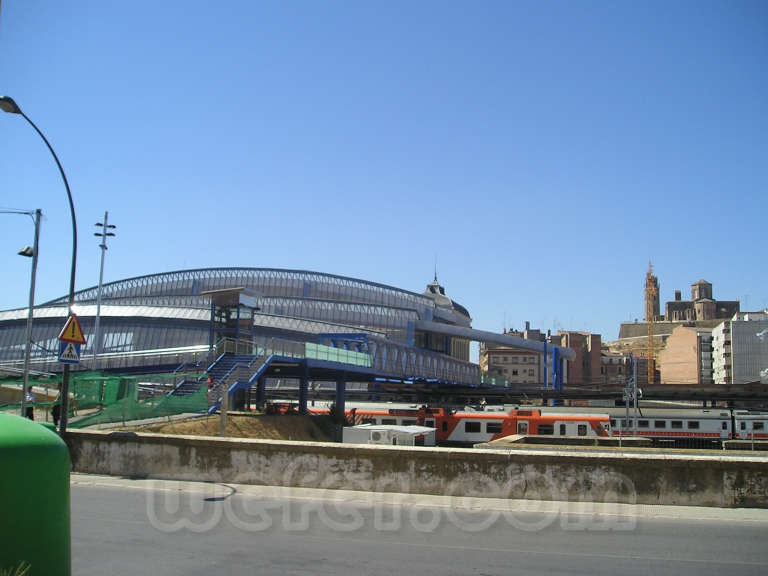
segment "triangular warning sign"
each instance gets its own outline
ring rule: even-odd
[[[62,361],[79,362],[80,358],[77,352],[75,344],[71,342],[67,342],[59,357],[59,360]]]
[[[83,335],[83,332],[77,316],[73,313],[69,317],[66,324],[58,336],[58,340],[68,342],[84,345],[86,341]]]

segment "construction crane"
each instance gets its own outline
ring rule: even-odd
[[[656,298],[658,294],[657,280],[653,273],[653,266],[649,260],[649,268],[646,277],[645,289],[646,319],[648,329],[647,356],[648,360],[647,377],[648,384],[653,384],[655,380],[655,365],[653,335],[654,334],[655,306]]]

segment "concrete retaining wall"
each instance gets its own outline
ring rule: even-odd
[[[540,451],[511,451],[352,445],[264,440],[223,439],[212,437],[169,436],[138,433],[69,430],[66,436],[75,472],[137,477],[282,486],[482,497],[592,502],[768,508],[768,461],[750,456],[725,457],[697,455],[614,455]]]

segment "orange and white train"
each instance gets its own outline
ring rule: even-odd
[[[354,424],[401,425],[418,425],[436,428],[436,443],[441,444],[469,445],[489,441],[514,434],[529,435],[602,437],[610,437],[610,420],[608,414],[559,413],[547,414],[536,408],[514,408],[507,412],[477,411],[455,411],[442,408],[433,408],[424,406],[420,408],[353,408],[346,411],[347,419]],[[317,413],[328,411],[314,410]]]

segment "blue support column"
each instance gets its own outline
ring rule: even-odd
[[[309,370],[307,361],[305,359],[302,363],[303,367],[303,373],[299,385],[299,414],[307,414],[308,395],[309,377]]]
[[[213,299],[211,299],[210,317],[209,330],[209,353],[212,353],[214,344],[214,334],[215,312],[215,308],[213,303]]]
[[[261,410],[264,408],[265,401],[266,395],[266,377],[262,375],[258,378],[257,383],[257,389],[256,400],[257,408]]]
[[[545,340],[544,344],[543,359],[543,370],[542,368],[543,376],[543,382],[545,391],[548,387],[548,375],[547,362],[548,358],[547,351],[547,343]],[[555,349],[554,353],[556,354],[557,350]]]
[[[560,357],[558,348],[554,348],[552,355],[552,381],[553,389],[556,389],[557,385],[557,381],[559,370],[559,365]]]
[[[558,389],[558,390],[562,390],[563,388],[563,375],[564,361],[561,357],[561,359],[559,359],[559,368],[557,377]]]
[[[345,416],[346,386],[346,373],[343,373],[341,378],[336,382],[336,395],[335,404],[339,414]]]
[[[237,306],[236,324],[235,333],[235,340],[239,340],[240,324],[240,314],[241,308],[239,303]]]

